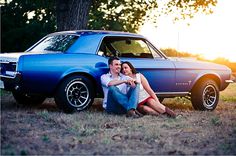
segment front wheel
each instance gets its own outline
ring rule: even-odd
[[[75,110],[80,111],[84,110],[88,108],[92,105],[94,98],[94,92],[92,88],[92,84],[90,80],[87,78],[83,76],[71,76],[63,81],[58,88],[55,95],[55,101],[59,108],[63,110],[63,111],[67,113],[71,113],[75,111]]]
[[[191,100],[193,107],[197,110],[214,110],[216,107],[218,103],[219,99],[219,90],[217,85],[216,82],[210,79],[204,79],[202,80],[196,84],[192,91],[191,96]]]

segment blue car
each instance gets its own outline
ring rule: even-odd
[[[219,96],[219,92],[225,89],[230,83],[231,70],[225,66],[211,63],[180,59],[173,59],[166,56],[143,36],[131,33],[107,31],[93,31],[88,30],[84,31],[68,31],[58,32],[47,35],[23,53],[10,53],[0,54],[1,71],[0,75],[3,88],[12,92],[15,99],[18,103],[28,105],[35,105],[40,104],[48,97],[54,97],[56,103],[60,109],[66,112],[80,111],[89,108],[92,104],[95,97],[103,97],[103,93],[100,80],[101,75],[108,72],[108,66],[107,61],[110,56],[116,56],[120,57],[122,61],[130,61],[138,71],[145,75],[152,88],[156,93],[160,100],[167,98],[179,96],[182,97],[190,97],[194,109],[199,110],[214,110],[218,104]]]

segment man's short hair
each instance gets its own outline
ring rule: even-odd
[[[115,56],[111,56],[113,57],[110,57],[108,61],[108,65],[111,65],[114,60],[121,60],[117,57]]]

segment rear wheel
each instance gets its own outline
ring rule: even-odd
[[[87,78],[83,76],[73,76],[64,80],[61,84],[56,92],[55,97],[55,101],[59,108],[63,110],[63,111],[67,113],[71,113],[77,110],[77,111],[81,111],[86,109],[90,107],[92,105],[94,98],[94,92],[92,88],[92,84],[90,80]]]
[[[19,104],[27,106],[36,106],[42,104],[43,102],[43,101],[47,98],[41,95],[34,95],[26,94],[18,92],[12,92],[13,96],[17,102]]]
[[[194,87],[191,94],[191,98],[192,104],[194,108],[194,109],[199,110],[214,110],[216,107],[218,103],[219,99],[219,90],[217,85],[216,82],[210,79],[203,79],[197,83]]]

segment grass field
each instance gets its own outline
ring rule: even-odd
[[[234,83],[230,85],[225,91],[221,92],[220,97],[221,100],[228,102],[232,102],[236,103],[236,83]]]
[[[1,91],[1,155],[65,155],[74,154],[99,155],[103,154],[108,155],[114,154],[123,155],[133,154],[137,155],[155,155],[159,154],[164,155],[219,155],[236,155],[236,83],[229,86],[225,91],[221,92],[219,104],[215,110],[211,112],[193,111],[190,101],[184,98],[165,99],[164,104],[172,108],[179,116],[175,119],[171,119],[165,116],[145,116],[139,119],[131,119],[124,116],[110,115],[101,110],[101,105],[102,99],[96,99],[93,107],[87,111],[79,112],[72,114],[65,114],[59,111],[54,103],[53,99],[47,99],[41,107],[29,108],[17,105],[9,92]]]

